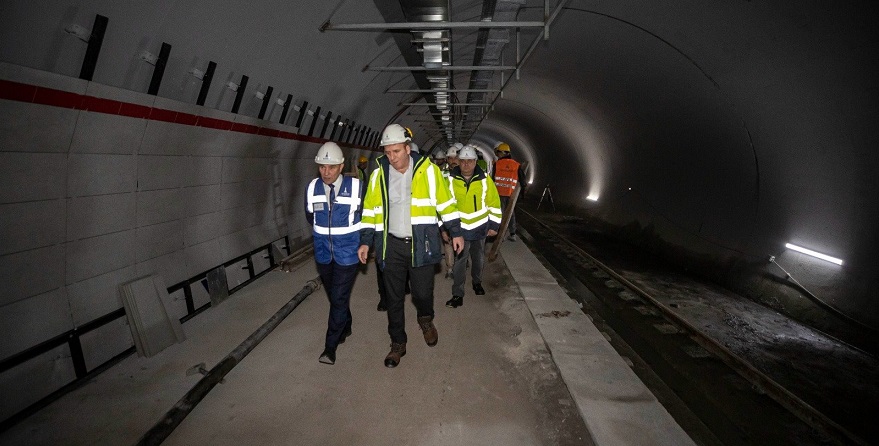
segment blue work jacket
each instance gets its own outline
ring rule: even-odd
[[[314,179],[309,185],[306,192],[306,210],[307,216],[313,228],[313,235],[314,253],[317,263],[328,264],[334,261],[341,265],[352,265],[359,262],[357,251],[360,245],[361,207],[361,184],[358,179],[345,176],[338,191],[333,191],[334,197],[332,204],[329,199],[330,189],[320,178]]]

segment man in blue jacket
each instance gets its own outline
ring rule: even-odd
[[[356,178],[343,176],[344,158],[341,149],[336,143],[327,142],[319,148],[315,161],[319,166],[320,177],[311,181],[306,191],[306,215],[313,228],[313,241],[316,266],[330,302],[329,318],[324,350],[319,359],[320,363],[335,364],[337,346],[351,334],[352,318],[349,303],[352,290],[358,269],[358,248],[360,243],[361,199],[361,182]]]

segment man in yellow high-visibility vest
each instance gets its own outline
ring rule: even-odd
[[[434,265],[442,259],[442,244],[439,227],[440,220],[450,234],[455,251],[460,253],[464,245],[457,206],[445,183],[441,170],[426,157],[410,151],[411,131],[397,124],[390,124],[383,132],[380,143],[386,154],[377,159],[379,166],[370,175],[365,196],[358,254],[360,261],[366,263],[370,247],[374,248],[379,267],[383,269],[391,350],[384,359],[385,367],[396,367],[405,353],[407,338],[405,330],[404,301],[407,276],[411,287],[412,301],[416,308],[418,322],[428,347],[438,343],[438,333],[434,323]]]

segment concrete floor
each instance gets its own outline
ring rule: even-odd
[[[354,316],[353,335],[338,349],[336,365],[329,366],[316,361],[323,347],[328,305],[322,288],[309,297],[213,389],[168,438],[164,444],[416,444],[420,445],[473,444],[533,445],[538,444],[687,444],[690,440],[629,370],[618,369],[624,360],[595,352],[595,345],[609,348],[604,338],[575,307],[591,329],[578,325],[573,331],[563,311],[573,304],[521,242],[504,244],[501,258],[486,266],[484,284],[489,294],[477,298],[469,290],[462,308],[450,309],[443,305],[450,296],[451,281],[436,275],[435,308],[439,345],[427,348],[414,319],[414,307],[407,302],[407,354],[395,370],[382,366],[389,345],[386,314],[375,310],[377,299],[373,264],[358,278],[350,305]],[[212,308],[183,325],[188,339],[150,358],[132,356],[0,435],[0,444],[133,444],[200,379],[201,375],[186,376],[186,370],[203,361],[209,370],[296,294],[308,280],[317,276],[313,264],[307,262],[292,273],[272,272],[249,285],[216,308]],[[513,260],[510,270],[503,259]]]

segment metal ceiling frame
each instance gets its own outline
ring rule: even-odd
[[[423,73],[419,88],[403,89],[387,89],[385,93],[405,93],[417,95],[397,105],[410,108],[409,116],[433,117],[434,128],[424,130],[430,141],[439,137],[433,148],[444,138],[446,147],[458,141],[467,142],[490,112],[513,76],[504,76],[505,72],[515,71],[517,80],[522,66],[536,48],[539,41],[548,39],[550,26],[568,0],[558,0],[555,10],[550,13],[550,0],[543,0],[543,21],[516,21],[519,12],[528,0],[483,0],[478,21],[451,21],[451,0],[398,0],[405,20],[391,23],[367,23],[337,24],[327,21],[320,27],[320,31],[409,31],[412,35],[411,44],[416,46],[415,51],[421,55],[421,65],[368,67],[363,71]],[[464,37],[469,41],[475,36],[475,43],[469,43],[465,47],[474,46],[473,62],[469,65],[454,65],[452,55],[455,42],[451,31],[461,29],[477,30]],[[515,29],[516,64],[504,65],[502,61],[505,46],[510,43],[510,28]],[[524,56],[520,56],[521,29],[541,29]],[[453,79],[463,71],[471,72],[467,88],[456,88]],[[430,107],[427,112],[413,112],[410,107]],[[457,93],[467,93],[466,99],[457,97]],[[500,73],[500,78],[496,80],[495,73]]]

